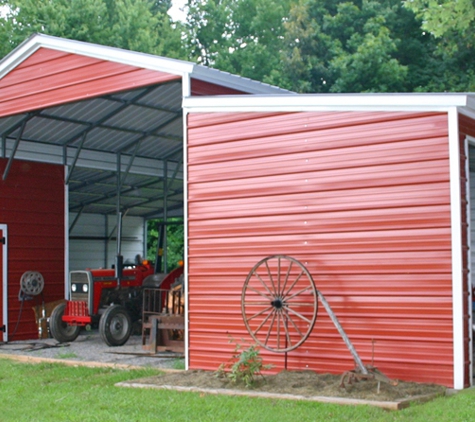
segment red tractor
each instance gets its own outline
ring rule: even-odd
[[[125,344],[130,337],[133,323],[142,319],[142,292],[144,287],[159,287],[167,290],[183,273],[183,266],[179,267],[168,274],[156,274],[152,265],[147,261],[139,261],[135,265],[124,266],[121,276],[117,278],[116,269],[101,269],[78,271],[71,271],[69,281],[70,299],[54,308],[49,319],[50,332],[55,339],[61,343],[74,341],[78,337],[81,327],[98,325],[101,336],[108,346],[119,346]]]

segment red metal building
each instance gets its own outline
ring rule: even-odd
[[[65,281],[76,242],[103,242],[109,238],[107,218],[120,210],[139,220],[183,214],[186,220],[187,336],[187,368],[215,369],[229,358],[234,346],[228,339],[251,341],[242,313],[242,288],[252,267],[265,257],[278,254],[294,257],[305,265],[365,363],[372,363],[391,378],[438,383],[460,389],[472,384],[471,256],[470,252],[475,180],[470,184],[475,162],[475,95],[469,94],[317,95],[290,95],[279,89],[193,64],[117,49],[39,35],[26,42],[0,62],[0,155],[3,174],[0,197],[21,204],[16,182],[23,165],[31,165],[38,180],[25,185],[30,197],[44,199],[38,186],[44,176],[49,189],[37,214],[62,211],[53,238],[42,236],[44,254],[38,268],[62,267],[56,258],[63,255],[62,268],[53,274],[45,274],[48,300],[63,298]],[[326,311],[320,306],[316,323],[303,345],[287,353],[261,352],[278,372],[282,367],[340,373],[353,368],[353,359]],[[0,232],[8,241],[1,246],[2,308],[5,341],[13,330],[19,307],[15,286],[22,268],[11,260],[31,259],[35,252],[20,253],[28,242],[12,211],[0,213]],[[84,238],[73,227],[85,216],[104,216],[103,235]],[[26,218],[38,231],[53,220],[33,220],[35,207],[29,206]],[[35,328],[30,314],[29,328],[22,326],[19,335],[26,339]],[[24,267],[33,270],[36,260]]]
[[[187,115],[187,185],[189,328],[189,363],[191,368],[214,369],[229,356],[232,346],[228,337],[250,339],[241,314],[241,290],[251,268],[264,257],[279,254],[292,256],[304,264],[313,277],[317,288],[326,298],[363,361],[374,365],[391,378],[438,383],[457,388],[468,387],[472,382],[472,352],[470,260],[469,254],[471,217],[469,191],[470,162],[475,162],[471,144],[475,142],[475,96],[454,94],[394,95],[318,95],[213,99],[209,98],[184,99]],[[306,342],[288,354],[263,351],[266,360],[281,368],[340,373],[353,368],[353,358],[327,313],[321,308],[315,325]]]

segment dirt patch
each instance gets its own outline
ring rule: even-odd
[[[444,395],[445,387],[431,384],[424,384],[405,382],[401,382],[396,386],[381,382],[378,390],[378,380],[367,380],[356,382],[344,388],[340,387],[341,376],[329,374],[318,374],[312,371],[283,371],[276,375],[267,375],[258,378],[252,387],[247,389],[243,383],[235,383],[227,378],[219,377],[215,372],[191,370],[171,373],[133,381],[134,383],[153,386],[162,385],[184,387],[192,387],[206,389],[220,389],[262,392],[294,395],[308,397],[314,396],[347,398],[378,401],[397,401],[406,400],[418,396],[432,394]]]

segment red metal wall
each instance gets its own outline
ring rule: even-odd
[[[20,313],[20,303],[18,299],[19,285],[22,274],[26,271],[39,271],[45,279],[44,300],[48,302],[64,298],[65,260],[65,219],[64,166],[29,162],[14,160],[6,181],[0,180],[0,224],[8,224],[8,291],[9,313],[9,340],[30,339],[38,338],[38,331],[32,307],[41,302],[41,296],[31,301],[25,301],[17,333],[12,338]],[[3,174],[7,159],[0,159],[0,174]],[[0,316],[4,306],[0,302]]]
[[[191,96],[218,95],[234,95],[245,94],[247,93],[224,86],[214,84],[196,79],[192,78],[191,81]]]
[[[448,118],[444,113],[359,112],[307,113],[234,113],[192,114],[188,116],[189,346],[190,367],[214,370],[229,359],[234,346],[228,338],[251,340],[241,317],[241,290],[249,270],[262,258],[275,254],[289,255],[305,263],[318,288],[327,299],[364,362],[370,365],[374,346],[374,365],[391,378],[453,385],[451,241],[448,143]],[[317,322],[307,342],[288,354],[288,369],[340,373],[353,368],[353,359],[324,309],[320,307]],[[275,371],[284,368],[284,355],[263,351],[266,362],[276,364]]]
[[[130,89],[181,78],[180,76],[92,58],[44,48],[40,49],[0,80],[0,117],[93,97],[108,93]]]

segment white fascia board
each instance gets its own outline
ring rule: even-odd
[[[460,179],[461,177],[460,148],[458,121],[458,110],[454,106],[448,113],[449,157],[450,180],[451,226],[452,260],[452,306],[453,328],[453,365],[454,389],[464,389],[464,366],[466,357],[464,355],[464,321],[463,314],[464,306],[463,283],[463,250],[462,243],[463,239],[462,226],[462,195]]]
[[[199,65],[195,65],[192,75],[192,78],[212,83],[252,94],[277,94],[298,95],[288,90],[260,82],[247,78],[239,76],[226,72]]]
[[[14,159],[64,165],[63,147],[55,145],[42,144],[35,142],[21,141]],[[96,169],[99,170],[116,171],[117,167],[117,157],[115,153],[103,152],[83,149],[80,154],[76,164],[77,167]],[[164,171],[164,166],[163,161],[150,158],[136,157],[129,171],[131,174],[135,174],[156,177],[163,177]],[[72,165],[76,152],[76,148],[68,148],[67,153],[67,164]],[[122,171],[126,171],[131,156],[123,154],[121,162]],[[7,140],[6,145],[7,157],[9,157],[13,147],[14,141]],[[168,161],[168,171],[174,171],[177,164]],[[183,177],[183,172],[178,170],[177,177],[179,179]]]
[[[442,93],[440,94],[311,94],[289,95],[217,96],[190,97],[183,100],[183,107],[189,112],[283,112],[314,111],[440,111],[446,112],[452,107],[468,107],[469,94],[458,94]]]
[[[18,47],[0,63],[0,79],[17,66],[37,50],[42,47],[62,51],[67,53],[76,54],[108,61],[116,62],[133,66],[182,76],[187,73],[191,73],[195,65],[189,62],[161,57],[117,48],[56,37],[39,34],[32,37]]]

